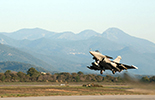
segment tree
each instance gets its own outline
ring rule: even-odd
[[[12,71],[8,70],[4,73],[5,77],[5,81],[9,82],[11,79],[11,74],[10,76],[11,72]]]
[[[144,82],[149,82],[151,80],[146,76],[144,77],[142,77],[141,81]]]
[[[72,77],[76,78],[74,77],[78,76],[77,73],[71,73]]]
[[[29,76],[24,73],[20,71],[17,73],[17,74],[19,78],[20,83],[21,82],[25,82],[29,81],[30,76]]]
[[[150,77],[150,82],[155,82],[155,76],[151,76],[153,77]]]
[[[35,68],[31,67],[27,72],[28,73],[26,74],[31,76],[39,74],[39,73]]]
[[[98,82],[102,82],[104,79],[105,78],[99,75],[98,75],[95,77]]]
[[[85,74],[84,73],[80,71],[76,74],[81,75]]]
[[[13,72],[9,75],[11,75],[11,81],[14,82],[15,80],[15,82],[19,81],[19,78],[16,72]]]
[[[4,79],[5,81],[5,77],[4,73],[0,73],[0,79],[3,83]]]
[[[27,72],[27,76],[28,74],[31,78],[31,81],[36,81],[38,76],[41,74],[36,70],[36,69],[32,67],[33,68],[30,68]]]
[[[75,78],[76,82],[80,82],[80,80],[79,76],[76,76]]]

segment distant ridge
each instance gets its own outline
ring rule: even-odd
[[[120,39],[120,41],[125,38],[129,37],[131,36],[127,34],[121,30],[117,28],[111,28],[107,29],[104,33],[103,31],[102,36],[110,40],[115,41],[119,41]]]
[[[0,62],[10,61],[21,62],[35,65],[40,67],[44,67],[46,70],[53,71],[51,70],[56,71],[57,71],[56,68],[54,68],[50,65],[46,63],[39,59],[38,59],[27,53],[19,50],[13,47],[8,46],[1,44],[0,45]]]
[[[47,36],[47,37],[51,35],[51,37],[54,33],[55,32],[51,32],[40,28],[34,28],[32,29],[26,28],[22,29],[21,29],[17,31],[5,34],[7,36],[14,39],[19,40],[28,39],[29,40],[33,40],[41,38]]]

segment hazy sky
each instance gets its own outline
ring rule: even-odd
[[[97,32],[101,33],[107,29],[111,27],[116,27],[133,36],[139,37],[150,40],[151,41],[155,43],[155,0],[0,0],[0,32],[11,32],[16,31],[22,28],[35,28],[37,27],[56,32],[71,31],[75,33],[78,33],[86,29],[91,29]]]

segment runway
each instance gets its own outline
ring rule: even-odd
[[[100,96],[102,95],[96,96],[98,95],[94,96],[90,95],[90,96],[88,95],[86,96],[53,96],[37,97],[18,97],[4,98],[0,98],[2,100],[155,100],[155,95],[104,95]]]

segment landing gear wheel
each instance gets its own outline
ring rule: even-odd
[[[115,74],[115,71],[112,71],[113,74]]]
[[[101,69],[100,74],[103,74],[103,70],[102,71]]]

